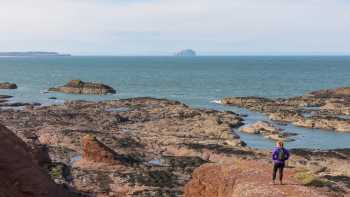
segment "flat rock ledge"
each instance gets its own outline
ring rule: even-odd
[[[289,137],[292,135],[296,135],[293,133],[289,133],[285,132],[280,128],[275,127],[272,123],[265,121],[258,121],[258,122],[248,125],[242,127],[241,126],[239,130],[242,132],[250,134],[260,134],[267,138],[271,140],[278,141],[293,141],[295,140]]]
[[[5,82],[1,83],[0,81],[0,89],[17,89],[18,88],[16,84],[14,83]]]
[[[68,93],[73,94],[93,94],[97,95],[114,94],[116,93],[116,90],[109,86],[104,84],[98,83],[86,82],[79,80],[70,80],[66,85],[49,89],[49,91],[56,92]]]
[[[228,97],[221,100],[221,103],[225,105],[238,106],[249,110],[263,113],[269,117],[273,121],[287,122],[302,127],[309,128],[324,129],[332,131],[345,132],[350,132],[350,87],[343,87],[345,88],[340,88],[316,91],[299,97],[272,99],[260,97]]]

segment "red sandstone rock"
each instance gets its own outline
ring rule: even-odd
[[[88,161],[106,163],[114,163],[116,162],[115,157],[116,153],[114,153],[114,151],[103,144],[94,137],[89,135],[87,135],[82,139],[83,153],[83,159],[87,160]]]
[[[34,160],[31,151],[23,141],[21,140],[13,133],[4,126],[0,125],[0,196],[3,197],[65,197],[70,195],[59,186],[54,184],[50,179],[37,164]]]
[[[198,168],[193,172],[192,179],[185,187],[184,192],[184,197],[275,197],[298,196],[318,197],[325,196],[325,194],[312,188],[298,184],[292,177],[293,172],[287,168],[285,185],[275,185],[271,184],[271,166],[254,161],[243,161],[238,161],[231,164],[205,164]]]

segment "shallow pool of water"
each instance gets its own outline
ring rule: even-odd
[[[291,137],[296,141],[286,142],[286,146],[289,148],[301,148],[324,149],[350,148],[350,133],[343,133],[320,129],[311,129],[307,128],[297,127],[291,124],[279,124],[276,122],[270,121],[268,117],[262,113],[254,112],[242,108],[227,106],[221,106],[217,105],[216,109],[226,111],[232,111],[236,113],[245,115],[244,120],[245,125],[254,123],[258,121],[269,121],[273,123],[278,127],[283,129],[285,132],[289,132],[299,134]],[[275,143],[274,141],[268,139],[261,135],[256,135],[244,133],[240,132],[239,129],[234,129],[241,138],[244,141],[251,147],[258,148],[269,149],[274,147]]]

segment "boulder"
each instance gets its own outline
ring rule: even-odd
[[[281,129],[279,128],[274,127],[271,123],[264,121],[259,121],[255,123],[244,127],[241,127],[240,130],[242,132],[254,134],[267,133],[276,134],[280,133]]]
[[[116,93],[116,90],[115,90],[111,87],[107,85],[98,83],[84,82],[80,80],[70,80],[66,85],[54,88],[50,88],[49,91],[60,92],[64,93],[81,94],[93,94],[97,95],[114,94]]]
[[[282,131],[281,133],[282,129],[276,127],[270,123],[265,121],[259,121],[255,123],[244,127],[241,127],[240,130],[242,132],[252,134],[261,134],[265,136],[267,138],[271,140],[278,141],[293,141],[293,139],[289,138],[291,135],[295,135],[295,134],[283,132]]]
[[[95,163],[116,164],[122,164],[126,165],[135,163],[137,161],[117,153],[112,149],[107,146],[98,140],[97,138],[90,135],[87,135],[83,137],[82,142],[83,152],[83,156],[82,158],[86,161],[95,162]]]
[[[111,149],[109,148],[99,141],[94,137],[90,135],[86,135],[82,140],[83,152],[83,159],[90,161],[97,162],[108,163],[112,163],[115,161],[114,158],[116,153]]]
[[[55,184],[43,170],[38,165],[34,158],[34,154],[30,148],[18,137],[4,126],[0,125],[0,184],[1,182],[0,193],[0,197],[48,197],[46,196],[55,197],[65,197],[72,196],[60,186]]]
[[[17,85],[13,83],[5,82],[4,83],[0,83],[0,89],[17,89]]]
[[[318,191],[314,188],[307,187],[300,184],[290,176],[293,172],[286,171],[286,176],[288,184],[281,187],[271,184],[270,181],[271,166],[250,160],[245,161],[241,160],[231,164],[204,164],[195,170],[192,175],[192,180],[186,184],[184,191],[184,197],[242,197],[240,196],[249,197],[276,197],[299,196],[305,196],[314,197],[327,196],[320,191]]]

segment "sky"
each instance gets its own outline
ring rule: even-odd
[[[190,48],[202,55],[216,55],[313,54],[350,54],[350,1],[346,0],[0,0],[0,51],[55,51],[80,55],[169,55],[179,50]]]

